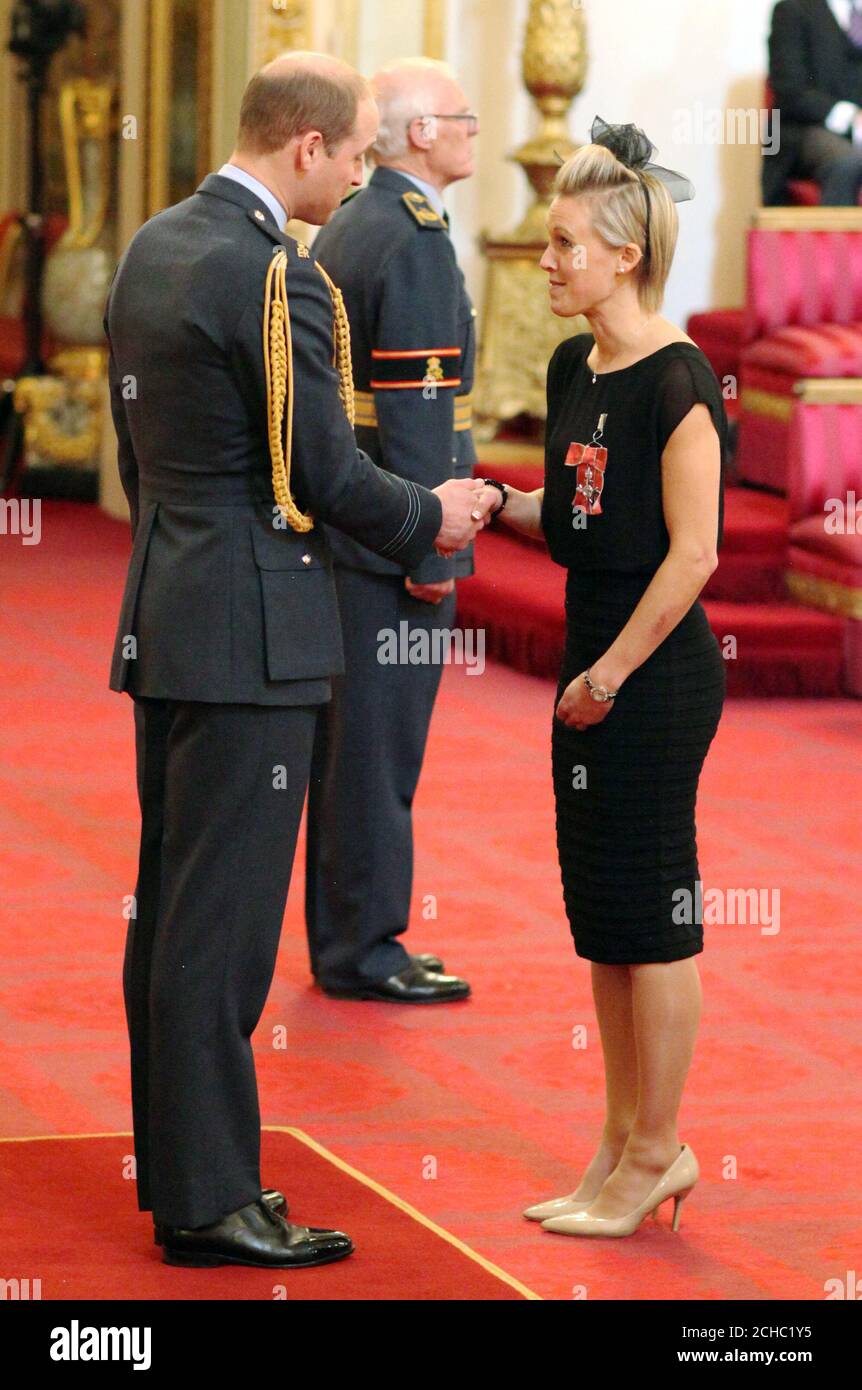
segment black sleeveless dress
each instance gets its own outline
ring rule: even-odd
[[[649,658],[626,679],[606,719],[580,732],[553,719],[552,756],[558,851],[566,909],[578,956],[601,963],[624,964],[674,961],[703,951],[695,815],[698,777],[721,716],[726,689],[725,664],[701,603],[697,600]],[[696,402],[706,403],[720,438],[722,464],[717,545],[722,540],[727,449],[727,423],[720,388],[706,356],[691,343],[670,343],[630,366],[594,377],[585,360],[595,341],[589,333],[562,342],[549,363],[543,530],[553,559],[566,569],[566,646],[555,703],[569,682],[602,656],[626,623],[670,547],[662,508],[661,455],[668,437]],[[591,457],[579,445],[608,451]]]

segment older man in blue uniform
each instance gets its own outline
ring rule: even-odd
[[[467,981],[446,974],[439,956],[409,954],[399,938],[407,929],[413,878],[412,807],[441,673],[440,660],[422,664],[385,664],[380,658],[384,633],[443,633],[444,644],[428,648],[440,656],[455,619],[455,580],[473,572],[471,550],[451,558],[435,553],[412,565],[382,557],[350,537],[332,532],[336,581],[345,640],[345,674],[334,683],[332,703],[318,720],[309,793],[306,914],[312,970],[324,990],[334,997],[408,1003],[450,1002],[469,994]],[[371,154],[376,167],[367,187],[351,197],[317,235],[314,253],[342,291],[350,321],[358,443],[382,468],[431,489],[451,478],[470,477],[476,458],[470,429],[476,319],[451,242],[442,193],[448,185],[471,174],[478,123],[451,68],[428,60],[410,60],[383,69],[372,81],[381,124]]]

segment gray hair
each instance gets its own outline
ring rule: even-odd
[[[368,157],[376,163],[403,157],[409,152],[408,125],[418,116],[431,115],[436,104],[440,76],[458,82],[456,71],[449,64],[429,58],[414,58],[393,62],[382,68],[372,81],[372,90],[379,109],[380,121],[377,137]],[[394,91],[388,91],[389,83],[378,84],[377,77],[384,78],[398,72],[410,77],[409,83],[394,84]]]

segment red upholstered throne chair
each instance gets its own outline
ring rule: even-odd
[[[759,210],[748,235],[745,343],[740,356],[740,401],[736,468],[738,479],[786,491],[788,479],[789,424],[798,383],[821,378],[862,378],[862,208],[768,208]]]
[[[720,382],[724,376],[738,376],[741,351],[748,338],[745,307],[713,309],[692,314],[687,321],[686,331],[707,356]],[[818,207],[821,203],[821,189],[815,180],[791,178],[785,188],[787,206],[792,207]],[[764,84],[763,105],[765,110],[773,110],[775,103],[771,86],[767,78]],[[737,402],[731,398],[725,402],[728,416],[732,418],[737,414]]]
[[[745,339],[746,323],[746,312],[744,308],[720,308],[695,313],[689,316],[686,325],[686,331],[708,358],[721,385],[728,376],[738,380],[740,355]],[[725,408],[729,418],[736,418],[738,403],[737,396],[725,398]]]
[[[789,592],[799,602],[846,617],[844,679],[847,692],[862,697],[862,382],[824,380],[807,383],[793,409],[790,425],[788,497],[789,527],[786,576]]]

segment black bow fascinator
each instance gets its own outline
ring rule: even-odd
[[[613,125],[596,116],[591,127],[590,142],[609,149],[617,159],[638,174],[648,173],[660,179],[668,189],[674,202],[690,200],[696,195],[694,185],[687,176],[652,162],[652,156],[657,150],[643,130],[630,123]]]
[[[650,233],[651,198],[643,174],[648,173],[659,179],[667,188],[675,203],[692,199],[695,193],[694,185],[688,177],[651,161],[656,149],[643,130],[631,123],[611,125],[597,115],[594,119],[590,134],[590,142],[605,147],[621,162],[638,175],[644,193],[646,208],[644,265],[648,266],[651,252]]]

